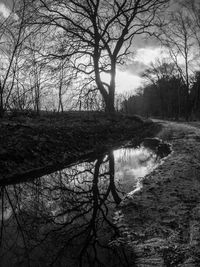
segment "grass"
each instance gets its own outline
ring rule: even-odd
[[[170,141],[172,140],[174,135],[174,131],[173,131],[172,127],[168,126],[170,127],[165,128],[161,128],[163,129],[159,132],[158,137],[159,138],[163,140],[164,141]]]
[[[56,113],[43,113],[39,116],[33,113],[29,114],[10,114],[0,121],[0,174],[1,180],[10,179],[20,179],[21,176],[32,176],[31,174],[39,176],[41,170],[51,172],[53,166],[58,169],[65,165],[69,164],[78,160],[83,157],[87,157],[90,154],[100,153],[108,149],[113,146],[118,146],[129,139],[136,144],[140,142],[143,138],[153,136],[160,129],[159,126],[151,122],[147,122],[136,116],[129,116],[118,113],[114,115],[109,115],[102,112],[65,112],[60,114]]]

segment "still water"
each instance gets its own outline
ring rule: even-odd
[[[142,177],[151,172],[161,161],[161,155],[156,154],[156,149],[150,149],[143,146],[135,148],[123,148],[112,151],[100,156],[92,161],[84,162],[42,177],[40,177],[30,182],[16,184],[1,187],[0,214],[0,266],[6,267],[19,266],[36,266],[85,267],[108,266],[112,267],[123,266],[134,266],[134,255],[123,246],[114,241],[119,238],[119,230],[113,222],[112,218],[115,208],[126,194],[139,188]]]

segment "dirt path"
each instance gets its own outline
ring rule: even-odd
[[[136,266],[140,267],[149,266],[177,266],[186,267],[200,266],[200,127],[200,123],[188,124],[168,122],[161,122],[163,126],[163,130],[157,136],[172,143],[173,152],[159,167],[144,179],[142,190],[126,198],[121,205],[120,209],[116,214],[116,222],[122,226],[123,231],[124,242],[129,245],[135,254],[136,260]]]

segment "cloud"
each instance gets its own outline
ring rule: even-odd
[[[167,53],[166,49],[159,47],[149,47],[145,48],[142,48],[137,50],[137,54],[136,55],[135,60],[143,63],[144,64],[149,66],[152,62],[154,63],[159,58],[164,58],[168,57],[168,53]]]
[[[11,10],[7,7],[6,6],[4,3],[0,3],[0,12],[4,17],[5,18],[9,17],[9,16],[11,12]]]
[[[136,49],[142,48],[153,47],[158,47],[160,46],[160,42],[157,38],[153,36],[149,37],[149,36],[136,35],[134,38],[134,39],[132,47],[133,51]]]
[[[137,75],[135,75],[131,73],[126,71],[126,72],[118,70],[117,69],[116,82],[116,89],[117,93],[130,92],[135,92],[136,89],[141,86],[143,79]]]
[[[166,49],[159,47],[145,47],[147,48],[142,48],[138,49],[136,54],[134,58],[132,60],[126,67],[125,71],[127,71],[132,74],[140,76],[143,72],[146,69],[150,67],[151,63],[153,63],[157,62],[158,59],[165,59],[169,58],[169,55]]]
[[[140,61],[134,60],[136,61],[134,61],[130,64],[126,66],[126,71],[131,74],[139,76],[143,73],[146,68],[149,68],[147,67],[149,66],[144,63]]]

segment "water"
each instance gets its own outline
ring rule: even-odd
[[[0,218],[1,225],[0,232],[0,242],[1,247],[0,252],[1,266],[61,266],[74,267],[81,266],[85,267],[90,266],[108,266],[112,267],[123,266],[133,266],[134,256],[124,246],[120,245],[116,246],[114,241],[119,237],[119,231],[113,222],[112,218],[115,207],[119,204],[124,195],[140,188],[142,176],[143,177],[154,169],[161,162],[161,157],[155,153],[155,149],[150,149],[142,146],[137,148],[123,148],[112,151],[100,156],[93,161],[81,163],[45,176],[41,177],[29,182],[1,187]]]

